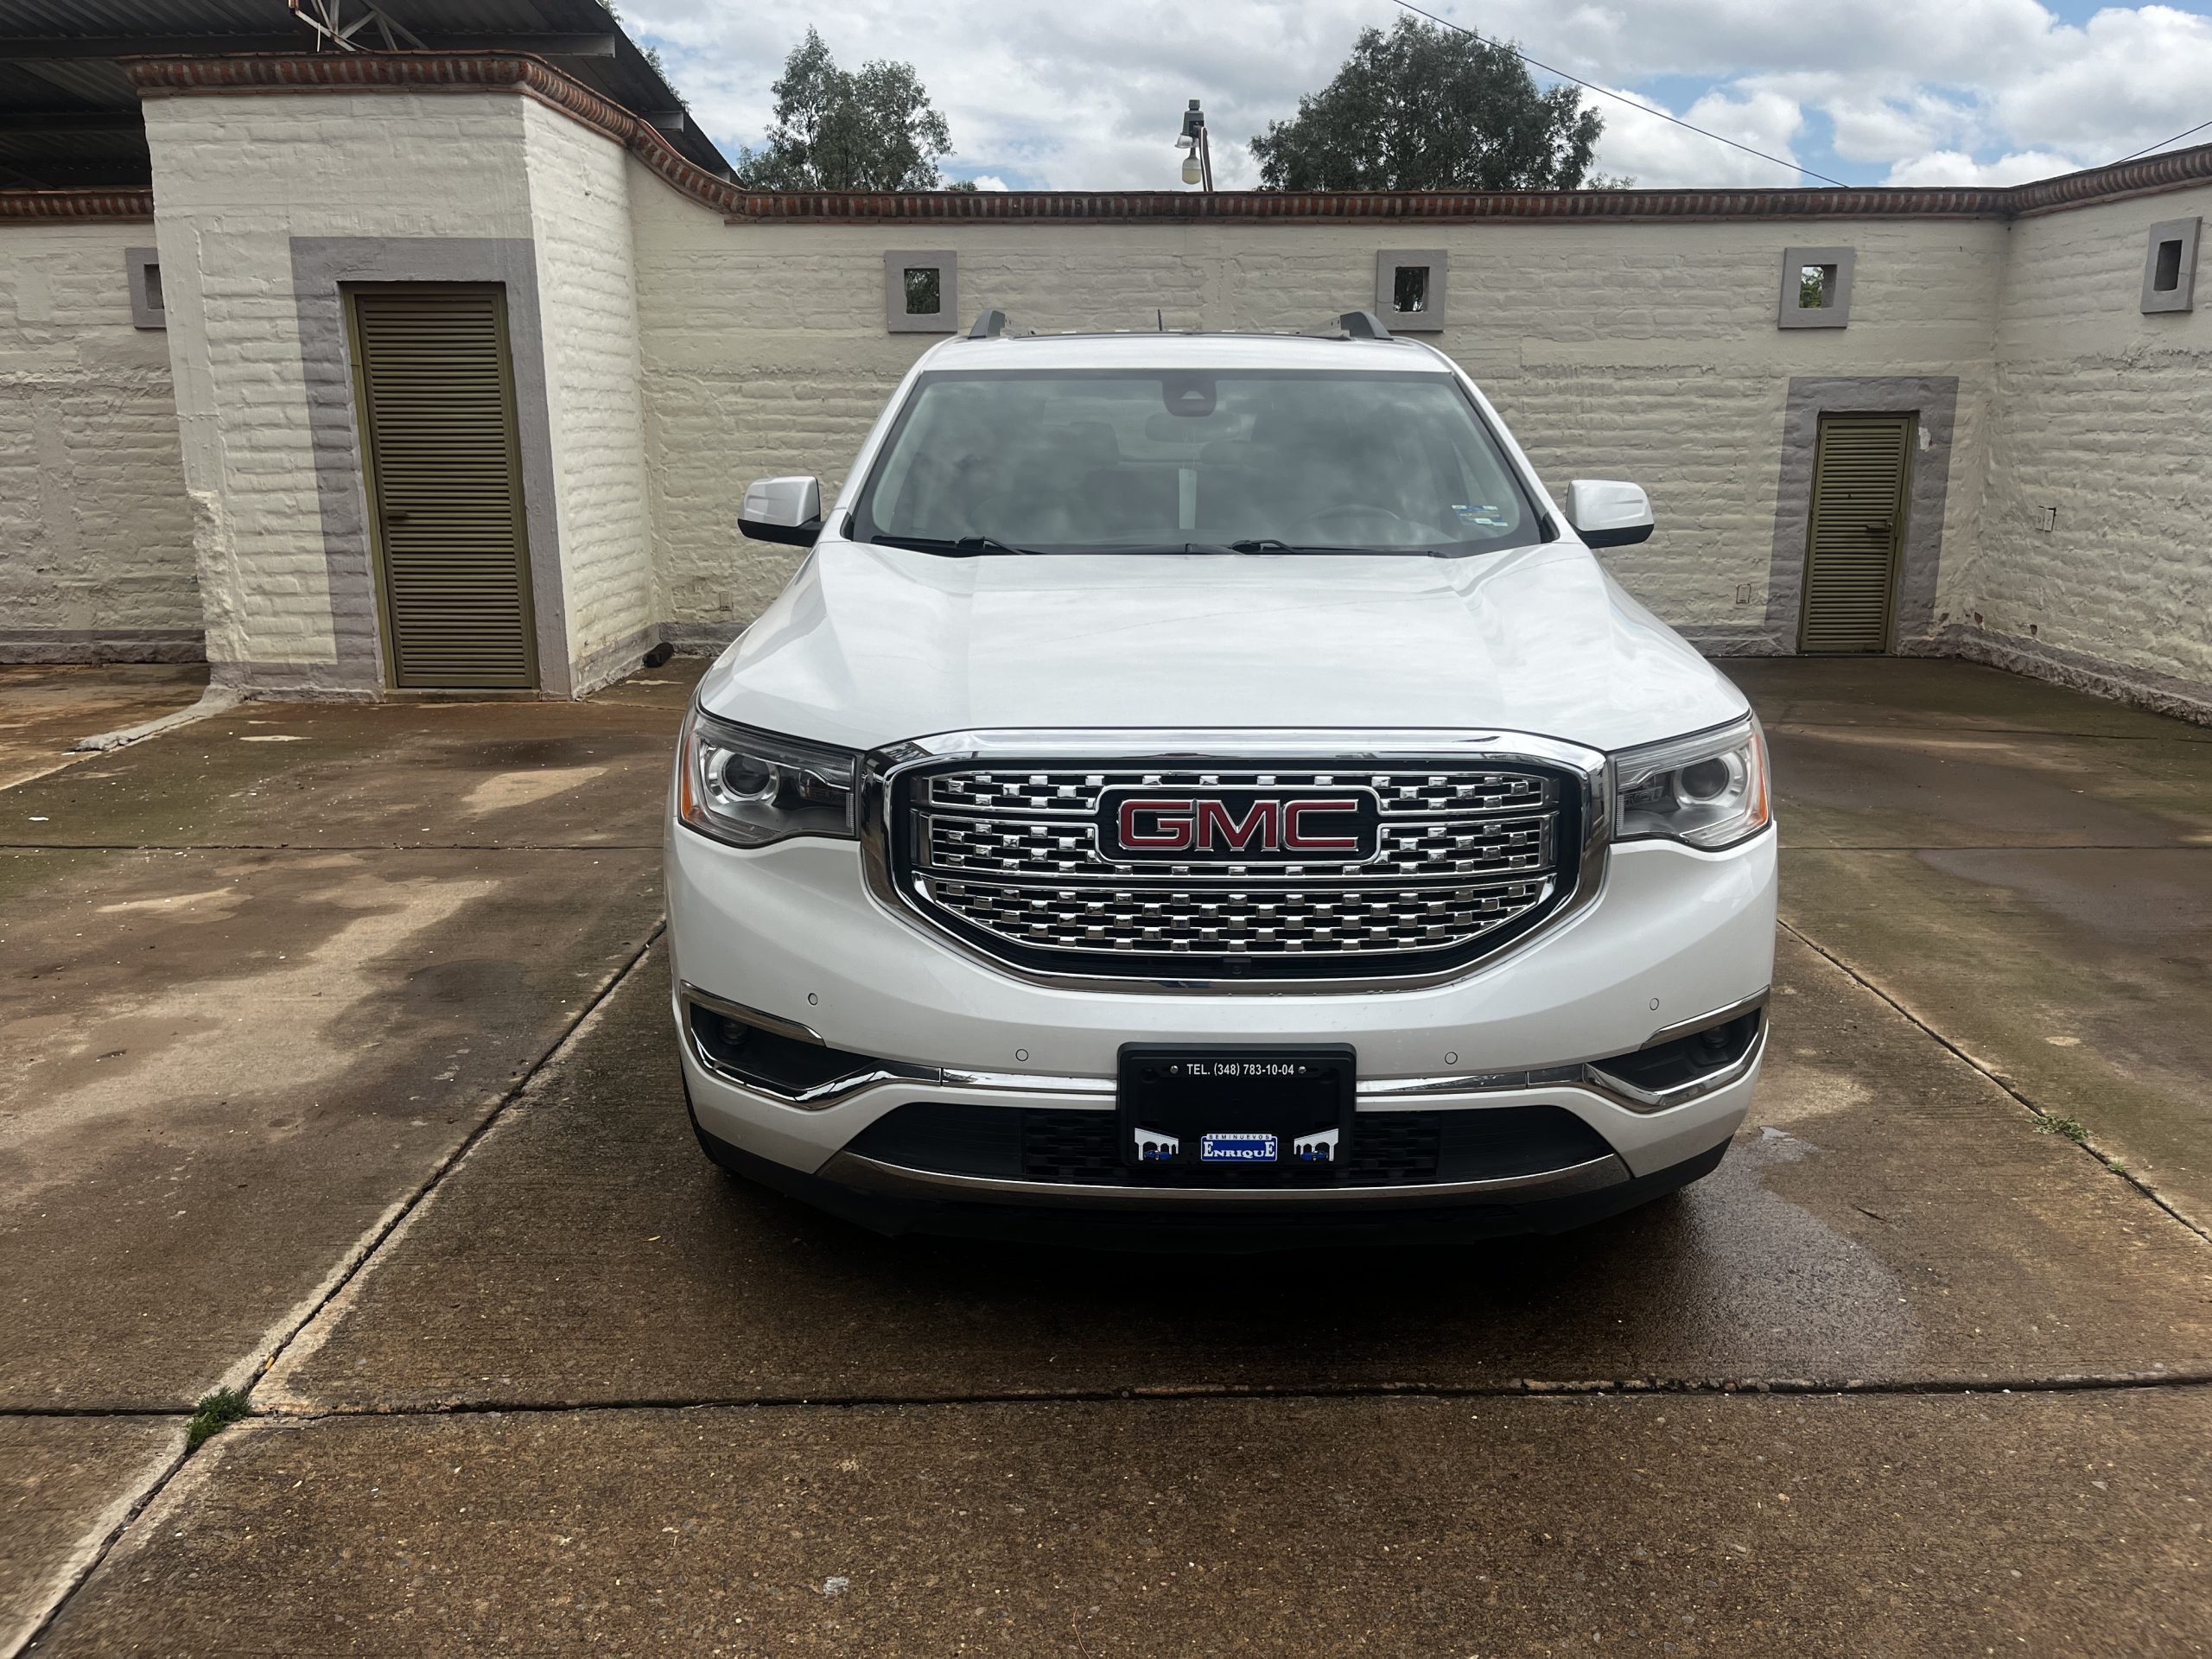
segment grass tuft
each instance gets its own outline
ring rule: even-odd
[[[2038,1111],[2035,1115],[2034,1128],[2036,1133],[2061,1135],[2077,1145],[2085,1144],[2088,1138],[2087,1128],[2076,1118]]]
[[[245,1392],[224,1387],[202,1397],[188,1427],[188,1452],[194,1451],[222,1428],[248,1414],[250,1407]]]

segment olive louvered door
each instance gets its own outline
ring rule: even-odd
[[[1889,650],[1897,566],[1904,524],[1906,481],[1914,421],[1910,416],[1827,417],[1820,423],[1811,509],[1800,649],[1808,653],[1878,652]]]
[[[390,678],[398,687],[525,688],[537,684],[533,624],[503,293],[497,286],[410,285],[359,289],[350,293],[354,353]]]

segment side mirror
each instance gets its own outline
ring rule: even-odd
[[[1648,540],[1653,533],[1654,519],[1647,493],[1640,486],[1624,481],[1579,480],[1570,481],[1567,511],[1568,520],[1588,548],[1596,549],[1636,544]]]
[[[741,510],[740,530],[748,538],[811,548],[823,529],[820,486],[814,476],[786,476],[756,480],[748,486]]]

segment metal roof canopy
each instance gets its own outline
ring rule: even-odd
[[[0,188],[148,188],[152,181],[139,100],[117,60],[138,55],[339,51],[320,26],[334,25],[353,48],[382,54],[389,39],[401,49],[518,51],[544,57],[590,90],[653,125],[688,159],[709,172],[728,178],[730,164],[684,111],[676,92],[601,0],[7,0],[0,7]]]

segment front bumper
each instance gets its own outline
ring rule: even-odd
[[[918,1212],[983,1210],[1258,1217],[1357,1211],[1401,1215],[1446,1208],[1578,1213],[1709,1168],[1746,1112],[1764,1046],[1764,1024],[1743,1064],[1708,1087],[1639,1099],[1584,1063],[1640,1050],[1662,1031],[1756,1002],[1771,981],[1776,855],[1773,831],[1721,854],[1650,841],[1610,847],[1597,898],[1521,947],[1447,983],[1388,991],[1190,995],[1157,990],[1052,987],[1013,976],[963,954],[871,894],[853,843],[804,839],[738,850],[671,825],[667,849],[670,932],[687,1085],[701,1136],[736,1162],[823,1201],[836,1194]],[[918,1102],[1092,1114],[1112,1103],[1118,1047],[1125,1042],[1349,1042],[1359,1055],[1359,1115],[1554,1107],[1581,1121],[1605,1150],[1556,1167],[1471,1180],[1238,1190],[1065,1183],[920,1170],[853,1151],[853,1143],[887,1113]],[[880,1063],[863,1082],[797,1102],[735,1081],[690,1040],[684,987]]]
[[[892,1236],[913,1231],[1030,1242],[1042,1237],[1077,1244],[1154,1250],[1274,1249],[1319,1243],[1403,1243],[1433,1239],[1567,1231],[1649,1202],[1711,1173],[1722,1161],[1727,1140],[1666,1168],[1599,1185],[1530,1185],[1509,1192],[1402,1189],[1403,1200],[1379,1205],[1359,1201],[1357,1193],[1299,1194],[1295,1204],[1061,1205],[1040,1198],[1033,1186],[989,1195],[883,1179],[873,1171],[857,1183],[801,1172],[742,1151],[700,1128],[695,1116],[694,1127],[703,1150],[716,1164],[846,1219]]]

